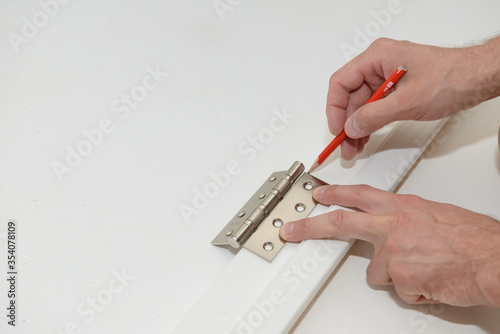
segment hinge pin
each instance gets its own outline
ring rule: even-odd
[[[293,184],[300,176],[303,172],[305,168],[303,164],[299,162],[295,162],[287,171],[281,179],[277,181],[273,188],[271,190],[268,195],[260,196],[258,197],[262,200],[258,206],[248,215],[248,217],[234,233],[228,237],[228,243],[235,248],[239,248],[252,234],[257,228],[262,221],[283,197]]]

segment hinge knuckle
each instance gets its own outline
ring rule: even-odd
[[[255,230],[260,223],[264,218],[266,216],[265,212],[262,208],[258,207],[253,211],[252,211],[245,222],[246,223],[253,229],[251,230]]]
[[[222,246],[229,245],[238,250],[242,246],[268,261],[273,259],[284,245],[284,241],[279,236],[279,228],[284,222],[305,218],[312,210],[316,204],[312,196],[312,188],[327,184],[304,171],[306,167],[300,162],[295,162],[287,171],[273,173],[245,205],[211,243],[215,245]],[[312,187],[302,187],[302,184],[308,184]],[[301,180],[299,185],[295,185],[299,179]]]

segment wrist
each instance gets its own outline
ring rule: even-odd
[[[474,67],[475,67],[474,85],[475,89],[475,96],[479,103],[500,96],[500,62],[498,61],[500,58],[500,37],[496,37],[483,44],[469,48],[470,53],[475,61]]]
[[[481,301],[480,303],[491,307],[500,308],[500,256],[498,251],[494,250],[491,254],[491,256],[487,256],[487,260],[481,265],[476,277],[476,283],[481,295]],[[494,220],[494,227],[491,231],[493,249],[500,246],[500,222]]]
[[[482,300],[481,304],[496,308],[500,308],[500,274],[499,263],[493,266],[482,271],[477,275],[477,284],[482,295]]]

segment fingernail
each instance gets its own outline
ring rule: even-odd
[[[313,195],[314,197],[321,196],[326,188],[326,186],[322,186],[315,188],[313,192]]]
[[[290,236],[293,230],[294,224],[295,223],[286,223],[286,224],[282,226],[280,231],[282,236],[285,237]]]
[[[364,136],[364,132],[360,129],[356,120],[354,117],[351,117],[347,120],[346,125],[346,134],[350,137],[357,138],[362,137]]]

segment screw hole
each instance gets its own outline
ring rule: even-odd
[[[276,178],[277,177],[273,176],[269,179],[269,182],[272,182],[276,180]]]
[[[314,183],[310,181],[306,181],[308,182],[305,182],[303,186],[304,186],[304,189],[308,190],[312,190],[314,187]]]
[[[306,206],[302,203],[297,203],[295,207],[296,211],[301,212],[303,212],[306,208]]]
[[[259,195],[259,199],[264,199],[262,198],[266,197],[266,194],[264,193]]]
[[[283,224],[283,223],[282,219],[278,218],[277,218],[273,220],[273,225],[278,228],[282,226]]]
[[[263,248],[267,251],[269,251],[273,250],[274,246],[275,245],[271,242],[266,242],[263,244]]]
[[[240,218],[244,216],[245,216],[246,212],[243,211],[238,214],[238,218]]]

